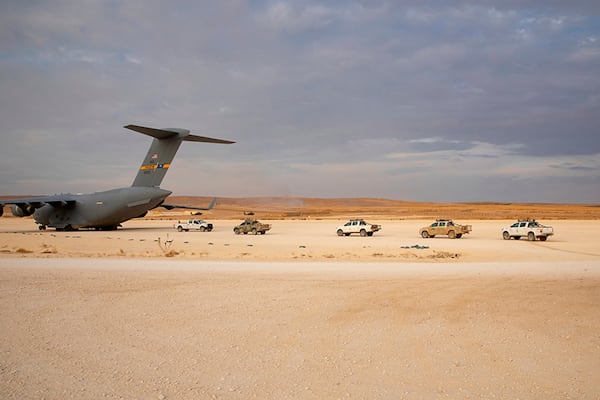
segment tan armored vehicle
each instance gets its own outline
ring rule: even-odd
[[[432,238],[438,235],[447,235],[451,239],[457,238],[461,238],[463,234],[470,233],[472,229],[472,225],[462,225],[454,223],[453,220],[439,219],[435,221],[435,222],[428,226],[420,229],[420,235],[424,238]]]
[[[246,234],[250,233],[255,235],[259,233],[264,234],[271,229],[271,224],[263,224],[256,220],[247,219],[240,224],[233,228],[234,233],[239,235],[240,234]]]

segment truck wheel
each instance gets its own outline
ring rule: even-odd
[[[448,237],[451,239],[455,239],[456,238],[456,234],[454,230],[450,230],[448,233]]]
[[[364,237],[367,236],[367,233],[365,229],[361,229],[360,234],[360,236]]]
[[[503,234],[503,239],[506,240],[510,240],[510,235],[508,231],[504,231]]]
[[[426,239],[427,238],[429,238],[429,235],[427,231],[425,230],[421,232],[421,236]]]
[[[456,234],[456,238],[461,238],[462,236],[462,234]]]
[[[199,232],[205,232],[206,230],[207,229],[203,226],[201,226],[199,230],[201,231]]]
[[[374,235],[372,234],[375,232],[368,232],[367,235],[368,236],[370,237]]]
[[[541,241],[546,241],[547,237],[545,236],[540,236],[539,239]]]
[[[337,230],[337,235],[341,237],[342,235],[343,237],[343,231],[340,229]]]
[[[535,241],[535,234],[533,232],[529,232],[528,235],[528,240],[531,241]]]
[[[237,236],[238,235],[240,234],[240,229],[236,227],[235,229],[234,227],[234,232]]]
[[[182,232],[183,230],[182,226],[178,226],[177,229],[178,232]]]

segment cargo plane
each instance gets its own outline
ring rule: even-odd
[[[197,210],[209,210],[214,207],[216,199],[206,208],[168,204],[163,202],[172,192],[159,187],[181,143],[185,141],[225,144],[231,144],[235,142],[190,134],[190,130],[175,128],[159,129],[134,125],[126,125],[125,128],[153,137],[153,141],[131,186],[87,194],[65,194],[15,199],[0,199],[0,216],[2,215],[4,205],[10,204],[13,215],[18,217],[33,216],[41,231],[49,227],[66,231],[87,228],[102,230],[114,230],[124,222],[133,218],[144,217],[148,211],[158,207],[169,209],[179,208]]]

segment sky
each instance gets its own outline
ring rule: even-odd
[[[0,1],[0,195],[33,195],[92,192],[131,185],[152,138],[122,128],[126,124],[190,129],[194,134],[232,140],[237,144],[224,145],[184,142],[161,186],[178,195],[237,197],[288,196],[311,197],[372,197],[414,201],[457,202],[479,201],[522,202],[600,203],[600,1],[525,0],[521,1],[194,1],[63,1]]]

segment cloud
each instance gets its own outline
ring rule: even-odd
[[[290,31],[298,31],[310,29],[317,29],[325,27],[332,23],[332,19],[334,16],[333,10],[320,5],[298,5],[292,2],[285,2],[281,1],[270,5],[262,17],[268,24],[275,28]]]
[[[195,172],[204,176],[194,195],[216,191],[234,195],[282,193],[334,196],[343,194],[384,196],[427,200],[435,194],[424,183],[462,186],[471,181],[470,190],[450,193],[447,200],[480,199],[520,178],[547,188],[550,182],[570,190],[557,190],[554,199],[592,199],[588,185],[597,170],[591,159],[600,153],[598,138],[600,71],[598,6],[592,2],[531,1],[519,2],[359,2],[226,1],[207,4],[190,1],[98,2],[3,2],[0,6],[0,116],[4,144],[0,150],[0,185],[6,193],[38,192],[37,188],[80,191],[129,184],[149,141],[120,128],[128,123],[161,127],[180,126],[199,134],[236,140],[238,144],[224,148],[183,146],[164,184],[170,189],[188,191]]]

